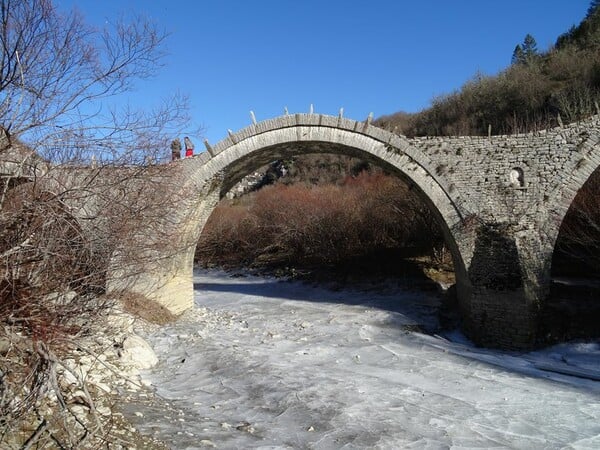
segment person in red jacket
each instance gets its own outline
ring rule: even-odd
[[[187,135],[184,139],[185,149],[185,157],[189,157],[193,156],[194,145]]]

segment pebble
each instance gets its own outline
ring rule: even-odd
[[[96,409],[97,413],[103,416],[110,416],[112,413],[111,409],[107,407],[103,406],[98,406],[100,407],[96,407]]]
[[[253,434],[255,430],[251,425],[251,424],[247,422],[243,422],[236,426],[236,428],[237,430],[247,432],[251,434]]]

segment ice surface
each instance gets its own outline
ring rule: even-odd
[[[598,342],[560,345],[546,350],[524,354],[477,349],[457,332],[442,336],[424,334],[414,330],[434,330],[438,300],[434,294],[396,289],[384,294],[346,291],[334,292],[297,283],[252,277],[232,278],[225,273],[212,271],[195,273],[196,310],[189,313],[186,319],[149,337],[161,361],[156,369],[145,374],[164,401],[163,407],[139,407],[144,416],[137,426],[171,443],[174,449],[206,448],[211,442],[219,448],[313,449],[374,449],[509,448],[545,449],[552,448],[600,449],[600,346]]]

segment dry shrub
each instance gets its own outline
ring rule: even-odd
[[[104,332],[103,325],[114,303],[114,298],[104,295],[109,258],[122,242],[136,242],[135,250],[142,252],[163,244],[176,252],[174,244],[161,242],[159,230],[165,228],[157,217],[163,204],[154,201],[155,189],[144,197],[140,179],[143,169],[112,170],[108,168],[90,172],[90,177],[96,184],[82,184],[55,190],[50,188],[59,185],[46,178],[24,183],[4,192],[0,212],[0,379],[0,448],[13,443],[12,438],[19,435],[21,443],[53,440],[56,448],[92,448],[91,442],[105,441],[108,431],[104,425],[111,418],[100,418],[94,411],[95,394],[88,394],[85,400],[90,412],[85,417],[77,413],[70,401],[77,390],[86,391],[87,383],[84,376],[71,373],[76,379],[76,389],[64,374],[70,369],[67,362],[88,346],[90,341],[83,339]],[[78,201],[99,206],[102,220],[86,221],[71,214],[77,210]],[[149,308],[145,305],[141,310],[152,320],[165,321],[169,317],[157,307]],[[143,241],[131,239],[152,226],[156,228],[155,239],[144,246]],[[115,187],[131,193],[131,197],[114,201]],[[144,261],[139,261],[139,270],[145,270]]]
[[[88,347],[91,337],[104,332],[105,319],[114,305],[114,298],[103,295],[110,254],[123,239],[138,230],[137,214],[151,216],[138,195],[133,198],[140,211],[113,204],[114,217],[107,212],[102,226],[109,232],[95,233],[81,227],[93,225],[83,221],[79,222],[71,213],[75,197],[88,194],[88,186],[53,193],[42,179],[6,191],[0,214],[0,374],[0,447],[16,443],[52,441],[55,448],[92,448],[92,442],[106,441],[109,431],[106,425],[113,418],[99,417],[94,411],[94,405],[101,393],[87,393],[88,384],[84,376],[73,371],[66,375],[72,368],[67,363]],[[162,323],[170,319],[170,315],[153,305],[130,297],[126,305],[140,312],[149,320]],[[86,415],[79,414],[71,401],[77,391],[86,392],[85,404],[90,412]],[[105,185],[115,185],[108,178]],[[101,181],[99,174],[94,174],[97,181]],[[117,179],[120,187],[125,182]],[[132,211],[129,216],[122,211]]]
[[[28,186],[21,190],[13,190],[3,206],[0,216],[0,260],[2,264],[2,278],[0,282],[0,318],[24,334],[51,344],[55,341],[60,342],[63,337],[84,332],[80,320],[84,315],[94,313],[101,302],[95,295],[103,286],[104,276],[95,269],[94,256],[79,226],[57,196]]]
[[[25,185],[9,192],[0,211],[0,322],[0,346],[2,350],[0,363],[0,445],[5,438],[22,429],[29,420],[37,421],[32,415],[37,411],[36,406],[52,390],[58,397],[61,391],[56,373],[62,357],[76,348],[78,339],[91,334],[111,305],[111,300],[95,295],[103,277],[94,271],[93,255],[77,223],[69,214],[60,198],[30,185]]]
[[[175,321],[177,317],[164,306],[155,301],[152,300],[141,294],[133,292],[124,292],[119,294],[118,301],[124,311],[136,317],[138,317],[148,322],[159,325],[164,325]]]
[[[272,185],[234,201],[224,200],[215,210],[205,227],[197,248],[196,259],[204,265],[237,266],[283,266],[306,267],[335,264],[378,251],[401,248],[419,252],[431,250],[433,244],[443,244],[441,234],[428,209],[400,179],[382,173],[365,171],[354,177],[348,176],[341,183],[315,186],[304,184],[285,185],[280,183]]]
[[[250,194],[241,201],[233,201],[223,200],[214,211],[204,229],[201,240],[201,251],[196,253],[196,258],[201,258],[204,264],[217,264],[226,266],[250,264],[254,257],[253,248],[258,248],[261,235],[255,219],[250,213],[248,204],[250,198],[254,198],[254,194]]]

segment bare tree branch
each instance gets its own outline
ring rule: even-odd
[[[86,378],[74,374],[90,417],[77,415],[58,373],[71,370],[65,362],[84,337],[96,332],[120,293],[106,294],[106,281],[112,266],[122,261],[142,274],[159,261],[157,256],[180,252],[171,217],[163,213],[177,203],[167,193],[177,178],[178,164],[146,164],[170,161],[170,141],[190,128],[187,97],[177,93],[150,111],[139,111],[129,106],[118,106],[121,95],[133,89],[138,80],[153,76],[162,63],[165,33],[144,17],[116,21],[99,30],[88,26],[78,13],[58,11],[51,0],[0,0],[0,237],[0,352],[0,438],[0,447],[29,423],[40,424],[23,435],[20,446],[36,448],[46,444],[61,448],[96,448],[105,443],[108,431],[96,413],[94,393],[87,389]],[[55,395],[54,415],[40,408],[53,391]]]

